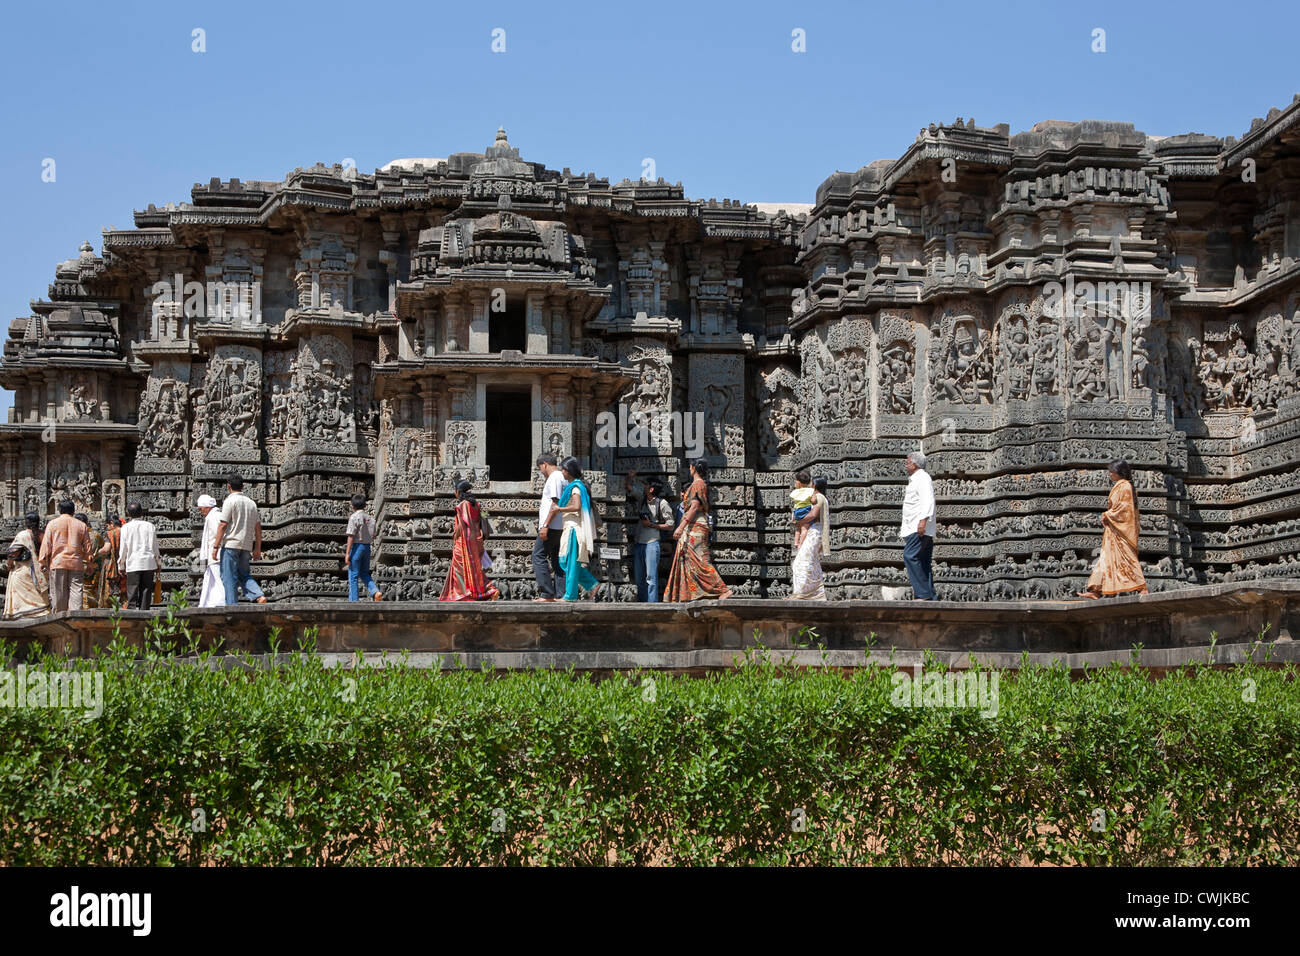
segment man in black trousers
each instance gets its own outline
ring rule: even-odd
[[[558,513],[547,523],[552,504],[558,501],[564,486],[563,474],[554,455],[548,452],[538,456],[536,464],[543,478],[544,485],[539,508],[538,532],[532,554],[532,569],[538,585],[539,595],[534,600],[540,602],[557,601],[566,588],[565,576],[560,566],[559,555],[563,525],[562,517]]]

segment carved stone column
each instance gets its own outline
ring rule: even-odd
[[[564,354],[571,351],[571,340],[569,324],[566,314],[566,301],[563,296],[553,295],[546,300],[549,309],[548,324],[551,331],[550,346],[550,351],[555,354]]]
[[[490,321],[488,308],[489,304],[488,291],[481,289],[476,289],[469,292],[471,307],[468,350],[473,353],[483,354],[489,352],[489,335]]]
[[[546,354],[550,351],[546,317],[546,294],[541,292],[528,292],[525,297],[526,311],[526,354],[539,355]]]

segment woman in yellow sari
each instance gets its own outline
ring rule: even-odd
[[[1079,596],[1092,599],[1148,592],[1138,556],[1139,519],[1130,466],[1125,460],[1116,460],[1109,467],[1109,475],[1112,485],[1108,501],[1108,510],[1102,515],[1103,531],[1101,554],[1088,582],[1086,591],[1079,592]]]
[[[40,537],[40,517],[34,513],[28,513],[25,517],[25,528],[17,534],[9,549],[7,563],[8,572],[4,608],[4,619],[15,619],[41,616],[49,613],[50,607],[47,578],[38,560],[41,542]]]

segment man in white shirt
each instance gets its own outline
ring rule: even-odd
[[[238,605],[238,589],[242,588],[246,598],[260,604],[267,604],[267,599],[250,573],[250,561],[262,559],[262,528],[256,504],[243,493],[243,478],[237,473],[232,473],[227,480],[228,494],[221,506],[221,515],[211,556],[219,561],[227,605]]]
[[[899,534],[904,542],[904,562],[916,600],[936,600],[937,596],[933,586],[931,561],[936,528],[935,514],[936,510],[932,479],[926,471],[926,456],[919,451],[908,454],[905,465],[909,478],[904,500]]]
[[[219,560],[212,557],[217,534],[222,518],[222,513],[213,497],[207,494],[201,494],[197,501],[197,505],[204,519],[199,555],[204,571],[201,584],[199,608],[221,607],[225,605],[225,590],[221,575]]]
[[[143,510],[139,502],[131,502],[127,508],[128,522],[122,527],[120,542],[120,562],[126,573],[128,589],[127,609],[150,610],[154,591],[155,576],[160,566],[160,554],[155,526],[143,518]]]
[[[547,452],[538,456],[536,464],[544,480],[544,485],[539,505],[537,538],[532,553],[532,567],[538,586],[539,594],[535,601],[555,601],[566,589],[565,576],[560,566],[559,553],[562,538],[563,520],[559,512],[547,522],[553,502],[557,502],[564,488],[563,474],[554,455]]]

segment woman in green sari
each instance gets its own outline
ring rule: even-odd
[[[582,477],[582,471],[576,458],[568,457],[561,464],[561,469],[567,482],[558,500],[553,503],[546,524],[558,513],[562,515],[563,526],[559,557],[565,575],[566,589],[563,600],[576,601],[580,599],[582,590],[591,591],[600,583],[586,566],[594,552],[595,532],[595,517],[588,488]]]

